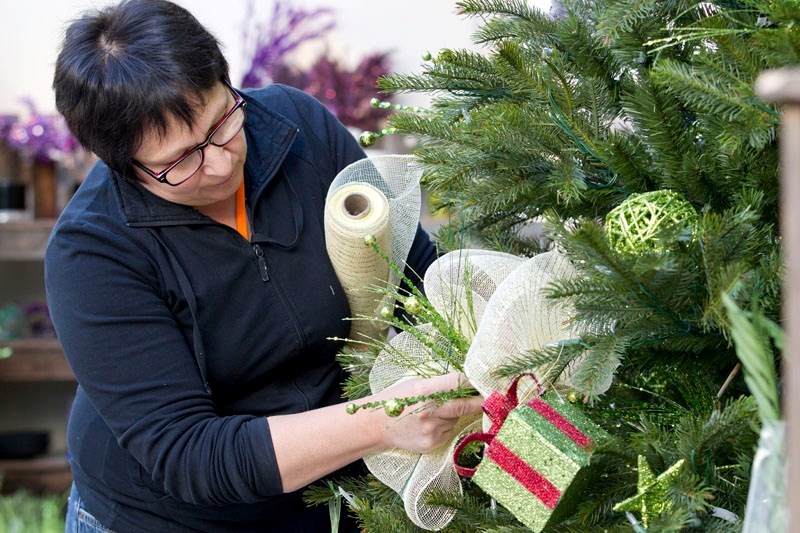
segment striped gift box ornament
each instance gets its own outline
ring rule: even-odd
[[[511,512],[524,525],[537,533],[558,522],[578,504],[575,500],[592,475],[586,467],[595,448],[609,437],[607,433],[587,418],[580,410],[553,393],[547,393],[520,404],[517,397],[517,385],[520,378],[531,374],[523,374],[513,380],[506,394],[495,391],[483,402],[483,409],[492,424],[488,431],[469,434],[456,445],[453,457],[459,474],[473,479],[480,488]],[[459,465],[459,456],[468,444],[475,441],[485,443],[482,459],[477,467],[466,467]]]

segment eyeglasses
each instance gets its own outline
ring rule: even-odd
[[[241,130],[245,121],[245,113],[246,101],[226,82],[226,87],[230,90],[235,99],[234,106],[214,125],[205,141],[190,149],[160,172],[155,172],[134,160],[133,164],[159,182],[172,186],[178,186],[192,177],[199,171],[204,161],[204,149],[210,144],[218,147],[222,147],[232,141]]]

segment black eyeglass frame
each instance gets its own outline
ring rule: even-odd
[[[176,160],[168,164],[166,168],[160,172],[155,172],[133,159],[132,164],[157,181],[174,187],[180,185],[195,176],[202,166],[204,161],[204,149],[210,144],[219,147],[224,146],[232,141],[239,133],[243,127],[246,119],[246,101],[227,81],[222,81],[235,98],[235,102],[232,108],[212,127],[210,132],[205,141],[195,146],[188,150]],[[245,116],[239,129],[229,140],[224,143],[220,144],[213,143],[211,139],[232,115],[241,108]],[[177,183],[170,182],[167,178],[167,174],[189,157],[196,151],[200,151],[201,160],[197,169],[191,174]]]

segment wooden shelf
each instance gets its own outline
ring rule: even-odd
[[[75,381],[59,343],[56,338],[27,338],[8,341],[0,340],[0,348],[11,348],[11,355],[0,360],[0,386],[15,390],[26,389],[25,396],[40,394],[43,387],[62,388]],[[4,267],[8,277],[3,282],[5,294],[4,299],[15,299],[19,293],[15,284],[23,282],[23,289],[31,285],[38,288],[42,285],[40,277],[33,277],[26,271],[32,267],[25,262],[42,262],[46,245],[55,222],[54,218],[0,222],[0,262],[6,263]],[[45,493],[63,493],[69,490],[72,477],[65,451],[58,451],[64,444],[60,434],[55,449],[50,449],[48,454],[31,458],[0,460],[1,489],[3,493],[10,493],[20,489]],[[63,416],[63,402],[51,407],[59,411],[55,418],[50,416],[50,405],[39,402],[31,412],[38,413],[44,406],[49,432],[64,430],[53,427],[53,420]],[[2,425],[5,429],[18,427],[21,422],[20,415],[4,412]],[[16,261],[19,265],[8,266]]]
[[[63,454],[47,456],[29,459],[0,460],[0,474],[2,478],[2,493],[11,493],[23,488],[29,491],[55,493],[63,493],[69,490],[72,479],[70,468],[65,452]]]
[[[68,382],[76,380],[66,361],[57,339],[19,339],[10,341],[0,341],[0,347],[10,347],[13,351],[11,356],[0,360],[0,382],[36,382],[41,381]]]
[[[55,222],[53,219],[37,219],[28,221],[16,221],[4,223],[0,223],[0,261],[34,261],[43,259],[46,244]]]

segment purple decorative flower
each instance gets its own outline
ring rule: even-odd
[[[274,81],[273,70],[285,64],[286,55],[303,43],[321,38],[334,28],[333,10],[326,8],[311,10],[293,7],[285,0],[276,0],[273,9],[269,24],[256,24],[254,28],[257,32],[250,61],[250,67],[243,77],[242,88],[259,87]],[[247,21],[253,20],[253,0],[248,5]],[[248,31],[245,27],[244,40],[248,41]]]
[[[24,99],[25,103],[29,109],[29,116],[24,119],[17,119],[7,123],[10,117],[6,116],[0,119],[0,132],[11,147],[17,150],[21,155],[37,162],[52,162],[60,159],[65,155],[78,149],[79,145],[68,129],[62,117],[55,114],[50,115],[38,113],[31,99]]]
[[[298,86],[321,101],[327,108],[345,124],[363,130],[379,129],[379,124],[389,113],[388,109],[375,108],[371,104],[371,100],[379,96],[376,85],[376,79],[388,72],[388,53],[376,53],[366,57],[351,71],[333,58],[326,56],[321,57],[306,74],[304,84]]]
[[[335,59],[325,55],[317,59],[309,69],[300,69],[293,66],[286,55],[301,44],[323,38],[334,26],[332,9],[322,8],[311,11],[291,7],[286,0],[276,0],[269,25],[256,25],[257,35],[250,59],[250,66],[242,80],[242,88],[262,86],[271,83],[280,83],[298,88],[314,96],[346,125],[365,130],[380,129],[379,125],[390,112],[386,109],[376,108],[370,105],[371,99],[379,96],[375,81],[381,76],[389,73],[388,53],[377,53],[364,58],[352,71]],[[248,11],[248,20],[252,20],[252,2]],[[248,36],[246,31],[244,37],[247,42]]]

